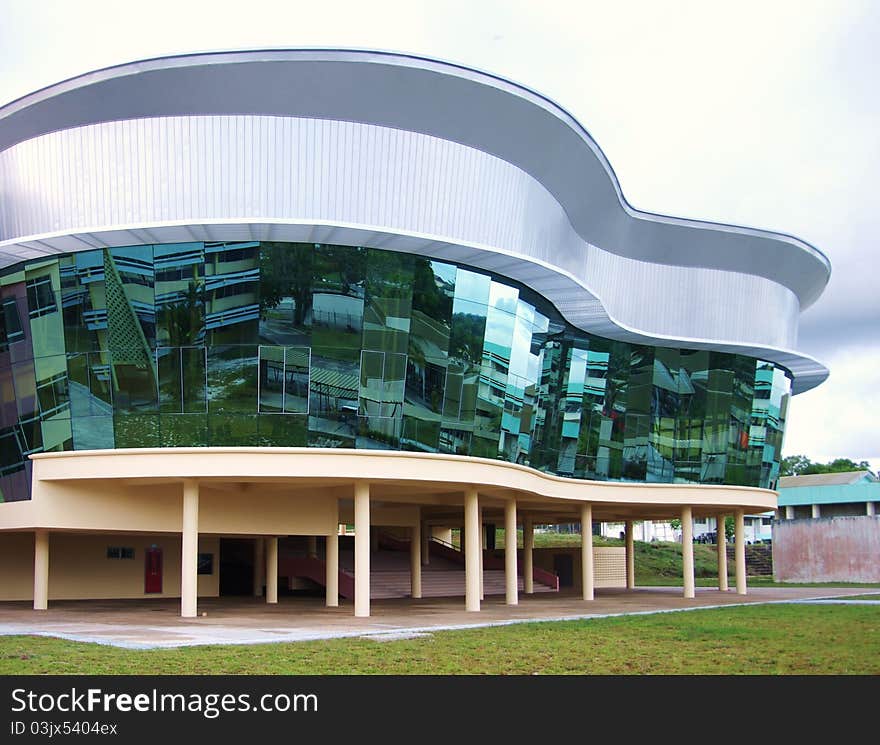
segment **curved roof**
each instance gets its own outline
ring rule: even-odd
[[[626,202],[610,164],[588,132],[564,109],[536,92],[487,73],[444,62],[386,52],[308,49],[204,53],[152,59],[98,70],[39,90],[0,108],[0,152],[51,132],[104,123],[162,117],[229,115],[293,117],[363,123],[424,134],[480,150],[518,167],[545,188],[562,208],[574,231],[588,244],[626,260],[677,267],[691,267],[761,277],[790,290],[802,311],[818,298],[830,277],[830,263],[820,251],[798,238],[780,233],[659,215],[636,210]],[[760,355],[781,362],[801,378],[796,388],[802,390],[824,380],[828,370],[809,358],[788,348]],[[35,238],[31,235],[7,237],[0,246],[0,260],[9,243]],[[21,260],[22,253],[10,252],[5,264]],[[693,342],[693,335],[680,334],[683,341]]]

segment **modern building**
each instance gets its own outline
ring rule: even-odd
[[[743,514],[773,510],[788,397],[822,383],[828,370],[796,348],[799,314],[820,296],[831,271],[826,257],[802,240],[779,233],[645,213],[628,206],[609,162],[584,128],[562,108],[533,90],[467,67],[399,54],[331,49],[187,54],[94,71],[35,92],[0,109],[0,491],[0,594],[45,608],[52,598],[180,596],[183,616],[195,616],[198,596],[223,593],[224,577],[247,577],[275,603],[279,576],[319,583],[330,606],[350,594],[356,616],[368,616],[378,527],[410,552],[411,595],[418,599],[435,532],[464,528],[465,608],[480,608],[483,524],[524,528],[523,548],[507,541],[503,564],[507,603],[534,590],[533,524],[580,524],[585,540],[576,571],[585,600],[595,591],[592,521],[632,521],[682,519],[685,551],[684,595],[693,596],[692,519],[737,515],[737,591],[745,593]],[[628,541],[627,584],[632,585],[632,540]],[[719,586],[727,589],[726,562],[719,561]]]
[[[880,582],[880,519],[877,515],[877,506],[880,501],[880,481],[871,471],[862,471],[781,477],[779,481],[778,518],[773,525],[773,551],[774,573],[779,581],[825,582]]]

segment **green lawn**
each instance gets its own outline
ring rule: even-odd
[[[763,605],[568,622],[547,622],[439,633],[423,638],[381,642],[359,639],[243,646],[192,647],[174,650],[137,651],[38,637],[0,637],[0,674],[545,674],[880,674],[880,608],[866,606]]]

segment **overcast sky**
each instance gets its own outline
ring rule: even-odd
[[[97,0],[0,0],[0,104],[57,81],[100,67],[171,53],[265,47],[337,46],[375,48],[433,56],[483,69],[539,90],[567,109],[589,130],[614,167],[628,202],[643,210],[779,230],[796,235],[821,249],[832,260],[832,279],[823,297],[802,315],[800,348],[832,368],[827,383],[792,400],[784,454],[803,453],[815,461],[848,456],[880,468],[880,299],[877,268],[880,227],[880,3],[870,0],[691,2],[574,2],[494,0],[285,1]]]

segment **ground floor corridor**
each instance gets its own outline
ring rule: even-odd
[[[460,598],[392,599],[374,601],[370,618],[355,618],[348,600],[331,609],[319,597],[282,597],[272,606],[257,598],[207,598],[199,602],[201,616],[194,618],[180,618],[178,600],[171,598],[117,600],[55,601],[48,610],[35,615],[29,602],[0,602],[0,635],[32,634],[132,648],[164,648],[216,644],[247,644],[304,641],[348,637],[370,637],[379,641],[438,631],[516,623],[677,611],[744,604],[789,602],[870,593],[863,588],[798,587],[782,588],[752,587],[747,597],[711,588],[697,588],[694,598],[682,598],[681,588],[669,587],[598,589],[594,600],[586,603],[577,592],[545,593],[527,596],[515,608],[506,604],[503,596],[485,598],[480,615],[465,612]]]

